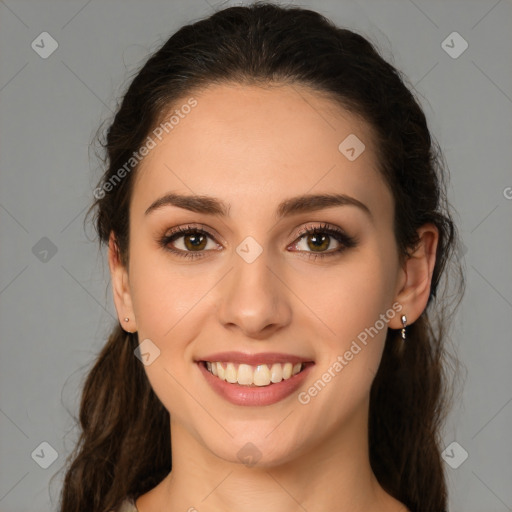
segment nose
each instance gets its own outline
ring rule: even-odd
[[[232,330],[239,329],[243,336],[250,338],[263,339],[290,323],[292,315],[289,299],[289,289],[284,285],[285,276],[281,274],[278,265],[271,266],[265,250],[255,260],[250,263],[237,255],[233,258],[233,268],[221,285],[220,289],[218,313],[220,322],[227,328]]]

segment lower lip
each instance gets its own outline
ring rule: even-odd
[[[266,386],[246,386],[235,383],[233,384],[220,379],[207,370],[203,363],[197,362],[198,365],[206,380],[216,393],[228,401],[236,405],[249,406],[261,406],[274,404],[282,400],[290,395],[299,388],[304,381],[313,365],[309,363],[301,372],[277,383]]]

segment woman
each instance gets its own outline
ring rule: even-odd
[[[430,135],[423,111],[394,67],[384,61],[368,41],[352,31],[338,28],[313,10],[257,3],[249,7],[231,7],[177,31],[147,62],[130,85],[106,137],[108,167],[95,193],[96,225],[101,242],[107,244],[114,300],[119,320],[86,380],[80,408],[81,438],[69,461],[61,499],[61,511],[256,511],[447,511],[447,493],[438,432],[448,403],[444,365],[448,305],[440,295],[440,281],[459,242],[446,199],[440,152]]]

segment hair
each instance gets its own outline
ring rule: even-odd
[[[256,1],[253,5],[227,8],[179,29],[147,60],[128,87],[101,144],[105,151],[105,169],[98,185],[104,191],[96,197],[85,219],[94,211],[94,224],[101,244],[107,244],[111,233],[115,234],[115,249],[122,264],[129,266],[129,207],[137,166],[105,194],[106,185],[144,143],[150,133],[182,99],[213,84],[270,85],[303,85],[364,119],[374,135],[379,168],[395,199],[394,229],[401,265],[419,242],[417,230],[426,223],[433,223],[440,231],[428,304],[418,320],[407,327],[407,341],[402,343],[399,329],[388,329],[383,357],[370,391],[369,430],[370,465],[383,489],[414,511],[447,511],[447,489],[442,461],[440,432],[450,404],[449,354],[446,348],[449,320],[463,297],[464,275],[459,259],[460,242],[446,194],[446,168],[439,145],[430,135],[424,112],[408,87],[402,73],[381,57],[375,46],[363,36],[336,25],[317,11]],[[126,333],[117,323],[85,379],[79,410],[80,438],[68,458],[60,501],[61,512],[104,512],[116,508],[125,497],[137,498],[157,485],[172,469],[169,414],[151,388],[144,369],[133,353],[138,345],[137,333]],[[457,294],[448,297],[448,262],[456,271]],[[441,295],[441,276],[445,285]]]

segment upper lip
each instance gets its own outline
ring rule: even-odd
[[[295,355],[282,353],[266,352],[254,354],[250,354],[234,351],[211,354],[202,358],[198,359],[198,361],[220,362],[231,362],[241,364],[256,365],[261,364],[285,363],[289,362],[294,364],[299,363],[314,362],[310,359]]]

